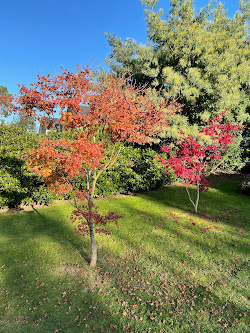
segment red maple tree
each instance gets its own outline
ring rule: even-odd
[[[205,121],[205,125],[201,128],[197,139],[180,131],[181,136],[176,141],[176,150],[172,151],[166,147],[162,147],[162,150],[169,153],[169,159],[161,158],[160,162],[165,165],[167,170],[173,170],[176,176],[182,179],[184,186],[185,184],[189,199],[193,206],[196,214],[198,207],[200,191],[207,191],[209,187],[209,183],[206,179],[206,177],[209,173],[209,169],[212,161],[217,160],[221,160],[222,152],[226,150],[227,146],[233,143],[237,132],[243,130],[244,127],[239,125],[234,125],[228,122],[223,123],[223,117],[228,110],[227,110],[220,113],[209,121]],[[195,201],[192,200],[188,188],[190,184],[196,185],[197,192]]]
[[[61,196],[69,190],[74,197],[74,208],[70,218],[76,225],[75,229],[78,234],[90,236],[91,244],[91,265],[95,266],[97,259],[97,246],[95,240],[95,232],[106,232],[100,227],[112,221],[116,222],[121,216],[111,211],[105,216],[100,215],[93,201],[96,183],[101,174],[115,163],[118,159],[121,142],[126,141],[140,144],[151,143],[162,130],[162,126],[166,126],[169,116],[174,112],[174,105],[168,105],[163,101],[157,104],[150,92],[144,88],[138,89],[133,86],[128,78],[109,75],[95,83],[90,80],[91,72],[88,68],[78,68],[76,74],[63,69],[63,73],[54,77],[49,76],[38,76],[38,80],[29,87],[20,86],[20,95],[11,109],[15,112],[21,112],[25,114],[34,116],[43,124],[49,127],[52,119],[57,114],[65,128],[74,130],[74,139],[45,140],[41,141],[38,148],[27,156],[31,168],[35,171]],[[81,111],[81,105],[88,105],[90,111],[85,116]],[[86,199],[87,204],[82,204],[77,201]],[[75,184],[80,182],[77,190]]]

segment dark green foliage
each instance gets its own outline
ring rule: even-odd
[[[0,157],[0,207],[8,206],[10,208],[14,208],[18,207],[22,203],[27,204],[44,204],[46,205],[52,202],[53,195],[48,189],[43,186],[43,182],[38,178],[36,174],[32,173],[27,170],[27,166],[25,162],[19,158],[15,157],[3,156],[5,157]]]
[[[97,195],[100,196],[108,195],[114,193],[121,193],[134,192],[159,188],[164,185],[171,182],[173,180],[173,176],[166,174],[164,167],[158,162],[158,158],[160,155],[150,148],[136,148],[132,146],[124,146],[121,151],[118,161],[113,167],[104,172],[98,180],[96,188],[97,188]]]
[[[4,123],[0,125],[0,203],[0,208],[5,207],[14,208],[18,207],[21,203],[28,204],[40,203],[41,204],[48,204],[52,201],[53,197],[52,193],[46,188],[45,188],[43,183],[36,174],[29,172],[24,159],[24,154],[34,148],[37,142],[37,135],[34,133],[29,133],[23,129],[15,125],[8,125]]]
[[[0,157],[0,206],[7,206],[10,208],[14,208],[20,205],[24,198],[31,195],[33,186],[35,187],[41,185],[36,175],[28,172],[24,161],[16,157],[11,157],[7,155]]]
[[[6,156],[4,155],[19,157],[34,148],[35,148],[37,141],[38,136],[34,133],[28,133],[23,129],[13,124],[10,125],[3,123],[0,126],[0,156]]]

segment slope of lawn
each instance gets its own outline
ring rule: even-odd
[[[250,198],[239,193],[241,177],[237,176],[230,179],[216,178],[210,191],[201,194],[199,215],[195,216],[188,210],[191,208],[184,187],[177,184],[152,192],[97,201],[101,210],[106,213],[110,210],[116,210],[125,217],[118,222],[120,226],[110,225],[111,235],[105,236],[96,235],[99,248],[99,257],[97,267],[92,269],[88,266],[89,246],[89,239],[75,236],[72,224],[66,219],[72,208],[68,203],[32,211],[13,214],[0,213],[0,332],[7,332],[116,332],[248,332],[248,278],[247,255],[249,251],[249,240]]]

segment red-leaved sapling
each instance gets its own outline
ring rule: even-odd
[[[175,143],[175,149],[171,150],[166,147],[162,147],[162,150],[170,154],[168,159],[161,157],[160,162],[165,166],[168,171],[172,170],[176,177],[180,178],[185,186],[189,199],[193,206],[195,214],[197,213],[200,195],[200,191],[207,191],[210,185],[206,178],[209,173],[211,162],[216,160],[220,162],[223,153],[229,145],[231,145],[236,137],[238,131],[242,131],[244,127],[237,124],[232,124],[228,122],[223,122],[223,117],[228,110],[220,113],[210,120],[206,121],[203,127],[199,131],[197,139],[190,135],[180,131],[180,136]],[[191,184],[196,185],[196,199],[192,200],[188,187]]]

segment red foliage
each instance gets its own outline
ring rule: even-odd
[[[174,112],[169,107],[167,113],[162,111],[168,106],[164,101],[159,105],[156,104],[146,89],[137,89],[132,86],[127,78],[122,77],[116,78],[109,76],[104,80],[99,81],[94,87],[95,93],[89,96],[89,105],[91,110],[88,115],[86,121],[86,125],[89,135],[94,135],[96,130],[100,129],[111,137],[112,142],[121,141],[135,142],[141,144],[149,143],[153,141],[153,137],[162,132],[162,125],[166,126],[167,117]]]
[[[20,85],[19,96],[15,101],[15,105],[13,105],[13,112],[21,112],[36,117],[43,124],[50,126],[51,124],[51,118],[57,115],[58,108],[60,111],[60,115],[61,121],[66,123],[70,121],[72,114],[80,113],[81,109],[79,104],[86,104],[89,91],[90,91],[90,80],[89,76],[90,72],[87,68],[78,69],[77,74],[71,73],[67,69],[63,70],[62,74],[52,78],[51,75],[43,76],[37,75],[38,80],[28,88],[24,85]]]
[[[227,110],[226,110],[207,122],[207,125],[202,128],[198,133],[207,135],[212,143],[206,143],[201,139],[201,135],[198,136],[199,140],[194,139],[191,135],[187,135],[181,131],[182,136],[176,140],[176,145],[177,149],[175,152],[171,152],[167,147],[163,147],[162,150],[170,154],[170,159],[161,158],[161,163],[165,165],[168,170],[173,170],[176,176],[182,179],[185,185],[194,184],[199,184],[200,190],[207,190],[209,185],[205,178],[208,170],[208,167],[212,160],[220,160],[221,158],[222,151],[226,149],[229,144],[231,144],[236,137],[237,132],[243,129],[243,127],[239,125],[233,125],[228,122],[222,124],[222,118]]]
[[[13,111],[35,116],[42,123],[49,127],[52,119],[57,115],[66,129],[81,129],[75,135],[75,140],[69,141],[64,139],[56,140],[47,140],[41,141],[38,148],[30,154],[27,158],[33,170],[39,174],[54,190],[58,194],[62,196],[69,190],[76,199],[82,200],[87,198],[88,206],[78,205],[71,215],[72,220],[78,222],[77,232],[83,234],[92,233],[94,227],[99,224],[104,225],[108,222],[116,222],[120,216],[111,212],[103,217],[98,214],[92,203],[96,182],[102,171],[108,169],[118,158],[117,146],[121,141],[135,142],[139,144],[150,143],[155,140],[155,136],[162,132],[162,126],[166,126],[169,115],[173,115],[175,104],[168,105],[164,102],[157,104],[150,92],[145,89],[137,89],[130,82],[128,78],[122,77],[115,78],[110,75],[94,84],[90,79],[91,71],[87,68],[78,68],[76,75],[65,69],[62,74],[55,77],[38,75],[38,80],[29,87],[20,86],[20,95],[12,106]],[[74,185],[76,181],[85,182],[85,190],[74,190]],[[88,105],[90,111],[85,116],[81,111],[81,105]],[[94,243],[93,236],[90,241]]]
[[[89,231],[88,224],[86,221],[92,221],[95,227],[95,232],[98,233],[103,233],[107,234],[111,233],[108,230],[104,229],[96,228],[96,226],[100,225],[104,226],[108,223],[113,222],[117,225],[118,218],[119,219],[123,217],[117,214],[118,213],[110,212],[104,216],[102,216],[98,213],[97,208],[92,202],[91,204],[91,209],[89,209],[89,206],[85,204],[79,205],[76,210],[73,210],[71,214],[70,219],[73,223],[76,223],[75,230],[76,234],[86,236],[84,235],[89,235]]]
[[[49,127],[52,125],[51,119],[59,113],[60,121],[67,128],[84,128],[84,136],[89,138],[96,135],[97,131],[103,135],[108,134],[112,142],[123,141],[135,142],[140,144],[144,144],[153,141],[153,136],[162,132],[162,126],[166,126],[169,115],[174,113],[175,107],[168,105],[163,101],[160,105],[156,104],[149,91],[144,88],[140,89],[135,88],[129,81],[129,78],[121,77],[115,78],[110,75],[94,84],[90,79],[91,70],[84,68],[78,68],[78,72],[75,74],[65,70],[59,75],[54,78],[50,76],[38,76],[38,81],[30,85],[30,89],[24,86],[20,86],[20,95],[15,101],[15,105],[13,105],[13,112],[20,112],[37,117],[39,121]],[[89,105],[89,112],[87,116],[81,113],[81,105]]]
[[[129,83],[129,79],[123,77],[115,78],[110,75],[94,84],[90,79],[90,70],[86,68],[79,68],[76,74],[64,70],[62,74],[55,77],[38,75],[38,81],[34,83],[28,88],[21,86],[19,96],[13,105],[13,111],[36,116],[41,123],[50,126],[52,117],[59,113],[60,121],[67,128],[79,128],[83,129],[72,142],[64,139],[56,140],[47,140],[41,141],[38,148],[29,155],[28,159],[34,171],[38,173],[47,182],[59,190],[59,194],[64,194],[66,189],[69,190],[72,180],[80,175],[84,180],[87,170],[91,171],[97,168],[106,168],[102,160],[109,158],[105,150],[107,142],[114,144],[123,141],[135,142],[140,144],[151,143],[156,135],[162,131],[162,125],[166,126],[168,116],[173,113],[173,106],[169,107],[169,113],[166,112],[167,105],[163,101],[159,106],[154,102],[147,90],[143,89],[137,89]],[[81,105],[88,103],[89,109],[88,115],[84,115],[81,111]]]
[[[163,147],[162,150],[170,154],[170,158],[166,159],[162,158],[160,161],[169,170],[173,170],[176,176],[182,179],[184,184],[187,186],[194,183],[197,187],[197,194],[195,202],[192,200],[187,187],[186,187],[190,202],[193,204],[195,212],[197,212],[199,197],[199,191],[207,191],[209,187],[209,182],[207,182],[206,178],[211,161],[216,160],[220,160],[222,152],[226,149],[229,144],[231,144],[236,137],[236,132],[243,130],[244,126],[233,125],[228,122],[226,123],[222,123],[223,115],[229,110],[226,110],[207,122],[206,126],[201,129],[198,137],[199,141],[181,131],[182,136],[177,140],[176,145],[177,149],[175,152],[171,152],[167,147]],[[211,143],[206,143],[202,137],[204,134],[209,137]]]
[[[97,167],[101,167],[100,161],[103,157],[102,153],[103,149],[101,144],[82,139],[76,139],[68,142],[66,139],[60,139],[58,140],[46,140],[40,141],[38,148],[30,153],[27,157],[33,171],[39,174],[44,180],[46,182],[53,185],[57,184],[68,186],[68,183],[80,176],[83,180],[85,176],[85,171],[83,165],[85,165],[90,171]]]
[[[0,115],[8,116],[12,112],[13,100],[13,96],[8,94],[8,95],[1,94],[1,91],[0,93]]]

